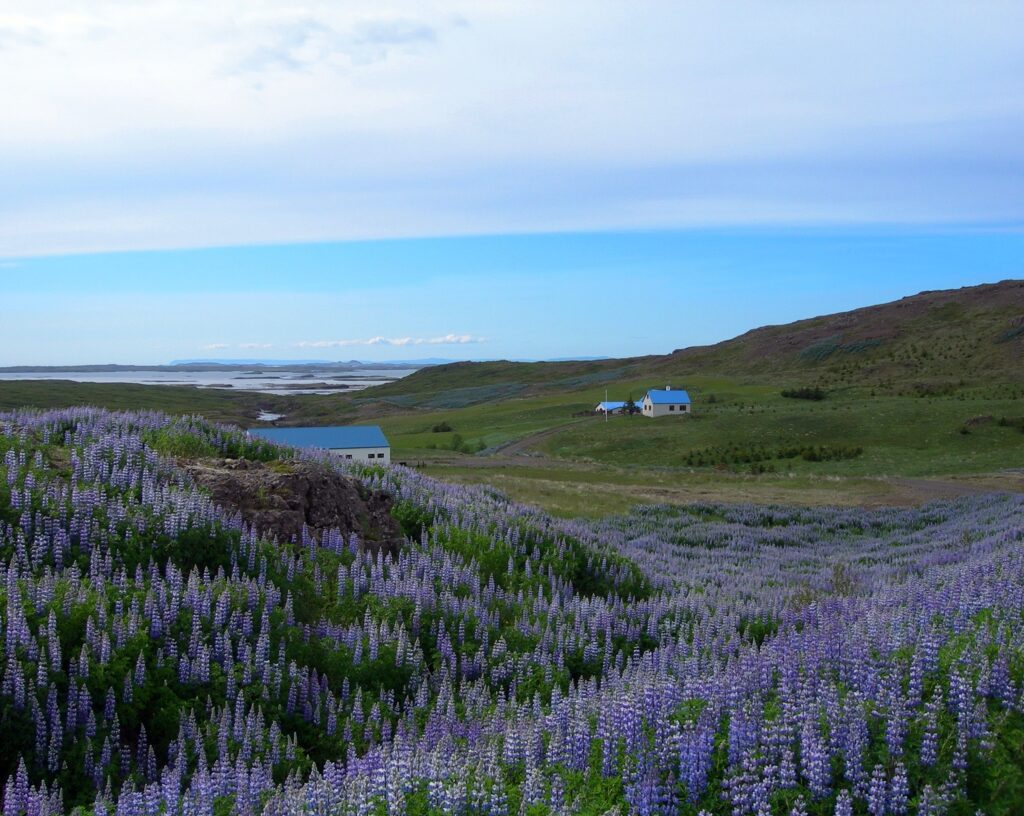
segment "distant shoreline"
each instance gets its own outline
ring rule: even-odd
[[[72,373],[109,373],[150,371],[166,373],[183,372],[220,372],[243,371],[252,372],[271,371],[276,373],[289,371],[318,372],[324,371],[343,372],[369,370],[405,370],[426,367],[427,363],[365,362],[353,361],[330,363],[297,363],[285,362],[272,364],[266,363],[193,363],[150,365],[110,364],[55,366],[10,366],[0,367],[0,374],[26,374],[39,373],[51,374],[63,372]]]

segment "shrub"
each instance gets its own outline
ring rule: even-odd
[[[1024,417],[1004,417],[1006,416],[1000,418],[997,424],[1001,427],[1008,427],[1015,428],[1023,433],[1024,433]]]
[[[780,395],[785,398],[819,401],[824,400],[826,396],[826,392],[819,387],[802,387],[800,388],[783,390]]]
[[[450,432],[454,429],[446,420],[432,426],[432,433],[439,433]]]

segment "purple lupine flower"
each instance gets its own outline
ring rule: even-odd
[[[871,775],[867,799],[867,806],[870,816],[887,816],[887,781],[884,767],[876,764]]]
[[[835,804],[834,816],[853,816],[853,801],[849,790],[844,789],[839,792]]]

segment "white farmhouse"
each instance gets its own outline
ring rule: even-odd
[[[641,413],[647,417],[674,416],[690,414],[691,406],[690,397],[686,391],[674,389],[669,385],[663,390],[650,389],[645,395],[641,404]]]
[[[595,409],[595,413],[605,413],[609,414],[622,413],[627,403],[623,401],[603,401],[598,403]]]
[[[318,448],[326,450],[341,459],[371,462],[379,464],[391,462],[390,446],[380,427],[370,426],[279,427],[249,429],[248,434],[273,442],[299,448]]]

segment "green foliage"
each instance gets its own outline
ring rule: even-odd
[[[859,446],[825,445],[792,445],[775,448],[766,448],[762,446],[745,446],[734,444],[729,446],[703,449],[688,452],[683,460],[685,464],[692,467],[711,466],[751,465],[750,473],[765,473],[774,472],[775,466],[770,464],[772,460],[784,460],[801,459],[807,462],[820,462],[837,461],[855,458],[863,454],[863,448]]]
[[[796,399],[801,399],[815,401],[820,401],[826,399],[826,392],[822,389],[818,387],[800,387],[802,388],[788,389],[781,391],[781,396],[785,398]]]
[[[827,358],[834,353],[840,348],[840,344],[836,338],[831,338],[811,345],[800,352],[800,358],[806,361],[813,362],[819,362]]]
[[[999,418],[998,425],[1001,427],[1005,427],[1014,428],[1024,434],[1024,417],[1004,417]]]
[[[392,506],[391,514],[399,523],[405,536],[413,541],[419,541],[426,530],[430,529],[433,523],[433,515],[428,509],[408,501],[398,501]]]
[[[842,344],[840,336],[834,336],[811,345],[801,351],[799,356],[803,361],[819,363],[835,355],[848,355],[864,353],[880,346],[882,341],[876,338],[861,339]]]
[[[143,439],[148,445],[161,454],[166,456],[188,458],[213,457],[218,454],[216,447],[209,441],[188,431],[171,428],[163,428],[144,432]]]
[[[1001,333],[996,339],[996,343],[1006,343],[1016,338],[1024,336],[1024,321],[1020,321],[1018,325],[1012,326]]]
[[[265,440],[250,436],[238,430],[215,426],[198,417],[181,417],[173,424],[156,429],[145,429],[141,437],[147,445],[165,456],[185,458],[219,457],[266,462],[280,459],[282,449]]]

